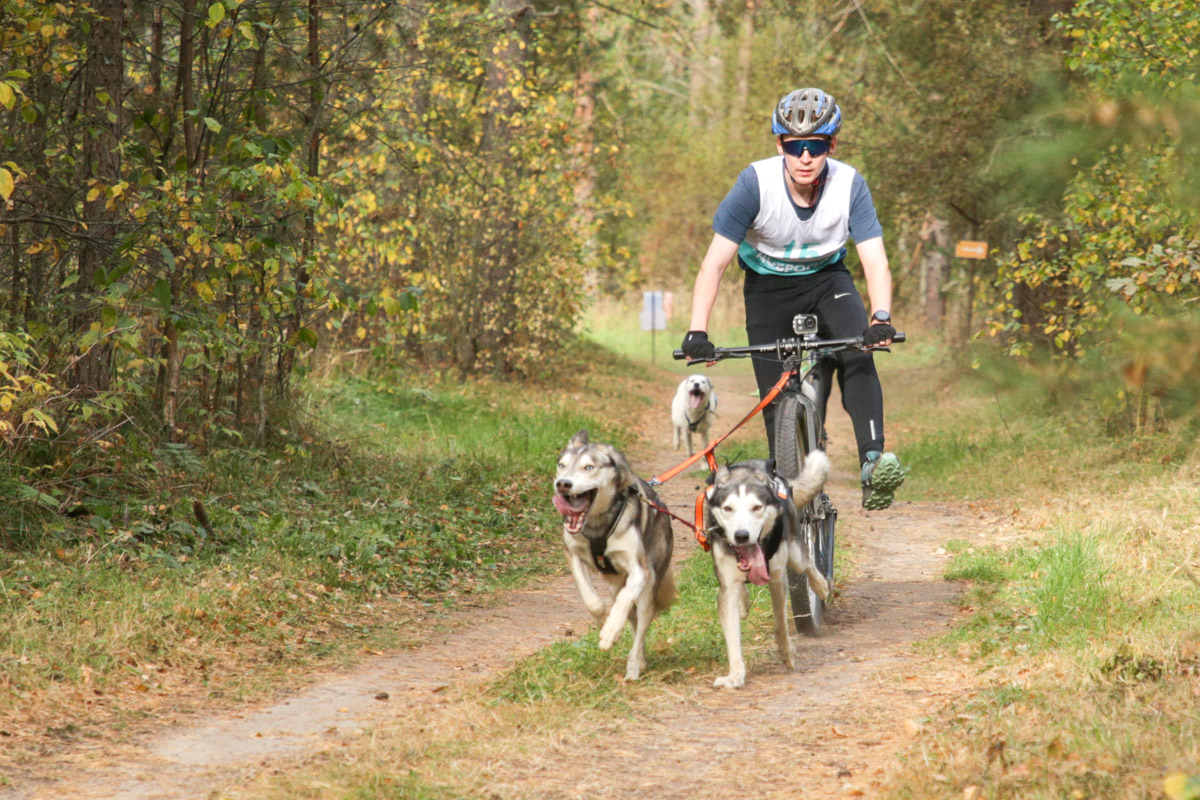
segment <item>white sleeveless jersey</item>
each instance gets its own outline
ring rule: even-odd
[[[759,185],[759,211],[739,248],[739,256],[746,266],[761,274],[780,275],[804,275],[813,273],[841,259],[849,234],[851,190],[856,172],[852,166],[827,157],[828,169],[818,202],[809,219],[801,221],[785,184],[783,163],[784,156],[780,155],[752,163]]]

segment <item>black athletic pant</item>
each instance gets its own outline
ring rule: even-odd
[[[811,275],[799,276],[771,276],[745,270],[744,294],[748,340],[750,345],[771,343],[778,339],[794,337],[792,322],[794,316],[802,313],[818,315],[819,338],[847,338],[861,335],[868,325],[866,308],[844,263],[840,261]],[[851,417],[858,445],[860,464],[865,462],[867,451],[884,451],[882,392],[872,353],[846,351],[825,363],[816,365],[823,385],[819,404],[821,419],[825,420],[832,375],[836,371],[844,408]],[[756,381],[763,397],[778,380],[783,366],[773,356],[753,358]],[[774,402],[763,410],[771,458],[775,457],[774,429],[775,407]]]

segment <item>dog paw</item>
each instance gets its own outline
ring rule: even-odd
[[[744,687],[744,675],[739,676],[729,675],[717,678],[714,682],[714,687],[720,689],[739,689]]]
[[[640,677],[641,668],[637,666],[628,666],[625,675],[625,681],[637,681]]]
[[[606,651],[612,648],[620,634],[623,626],[619,624],[614,626],[611,620],[601,629],[599,637],[598,644],[600,649]]]

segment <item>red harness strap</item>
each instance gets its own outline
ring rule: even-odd
[[[707,539],[704,510],[704,503],[706,499],[707,489],[701,489],[697,496],[695,503],[695,520],[694,524],[680,516],[673,513],[665,507],[646,498],[639,493],[639,498],[645,503],[657,511],[666,515],[680,522],[687,527],[692,529],[698,542],[706,552],[710,550],[710,545]]]

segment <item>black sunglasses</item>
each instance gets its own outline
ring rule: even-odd
[[[814,158],[824,155],[831,149],[831,141],[823,139],[796,139],[782,142],[782,148],[784,152],[795,157],[800,157],[805,150],[809,151],[810,156]]]

